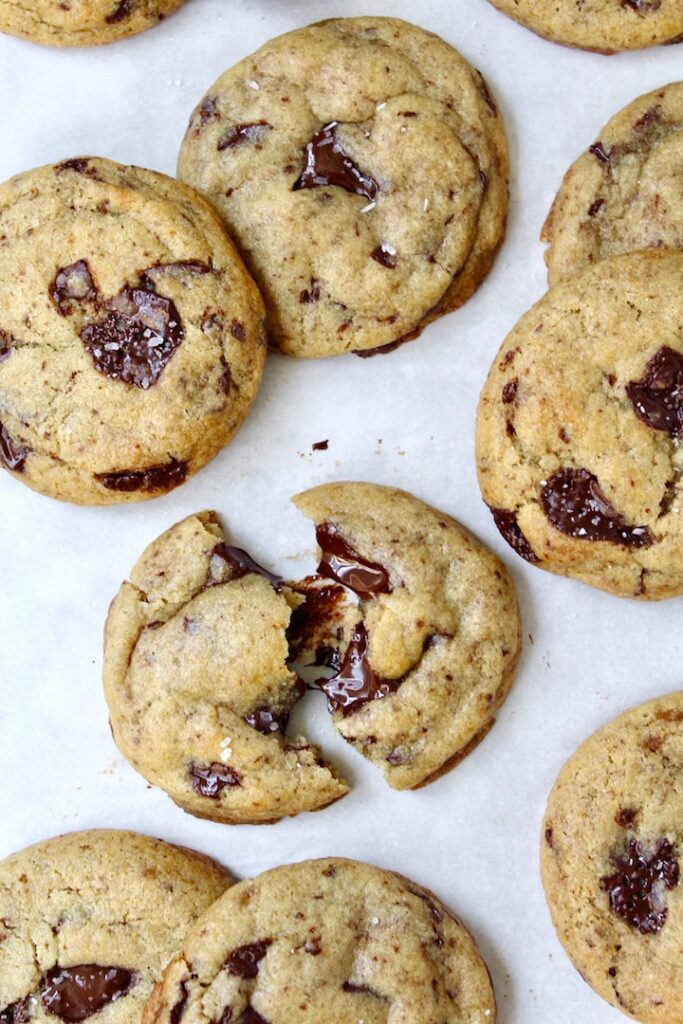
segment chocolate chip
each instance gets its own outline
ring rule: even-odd
[[[544,836],[546,844],[552,849],[554,849],[553,828],[549,827],[545,829]]]
[[[390,593],[392,589],[388,572],[381,564],[364,559],[343,537],[336,526],[331,523],[319,524],[316,530],[316,540],[323,554],[318,568],[318,574],[332,579],[352,590],[361,597],[375,597],[381,594]]]
[[[605,496],[596,477],[585,469],[562,468],[549,478],[541,491],[540,505],[554,527],[568,536],[591,541],[606,541],[632,548],[639,548],[651,545],[654,539],[647,526],[631,526],[616,510]]]
[[[156,465],[137,470],[126,470],[108,473],[95,474],[95,479],[107,489],[122,492],[133,492],[137,491],[150,492],[158,490],[170,490],[182,484],[186,478],[188,463],[172,459],[169,463]]]
[[[64,161],[55,165],[55,173],[62,173],[71,169],[77,173],[87,174],[94,177],[95,175],[94,171],[89,164],[89,158],[86,157],[82,158],[75,158]]]
[[[180,982],[180,997],[173,1006],[170,1011],[170,1018],[171,1024],[178,1024],[184,1014],[188,999],[188,990],[187,979]]]
[[[19,1000],[5,1007],[0,1013],[0,1024],[25,1024],[29,1020],[28,997],[24,999]]]
[[[669,347],[665,346],[659,349],[646,365],[643,377],[639,380],[630,382],[626,387],[626,392],[639,419],[653,429],[667,432],[673,437],[677,437],[683,430],[683,355]]]
[[[353,354],[361,358],[371,358],[375,356],[387,354],[395,350],[403,344],[417,336],[413,331],[409,334],[384,345],[369,349],[361,350],[355,350]]]
[[[239,319],[235,318],[231,321],[230,332],[236,340],[242,342],[246,341],[246,330],[243,323]]]
[[[313,451],[321,451],[328,450],[329,445],[329,441],[328,439],[313,443],[312,448]]]
[[[5,465],[7,469],[16,472],[23,472],[28,455],[33,451],[29,447],[18,444],[10,435],[0,421],[0,461]]]
[[[109,15],[105,16],[105,21],[109,24],[114,24],[124,20],[131,14],[131,0],[119,0],[116,6]]]
[[[97,299],[98,292],[93,280],[87,261],[80,260],[70,265],[59,269],[52,282],[50,289],[50,296],[61,316],[68,316],[73,312],[74,304]]]
[[[252,1006],[248,1006],[235,1023],[236,1024],[269,1024],[269,1022],[258,1013]]]
[[[108,304],[109,310],[103,319],[87,326],[81,331],[80,336],[98,371],[108,377],[146,390],[157,383],[166,366],[183,339],[184,333],[177,309],[171,300],[147,289],[139,288],[125,288]]]
[[[219,151],[223,151],[229,148],[235,148],[246,143],[256,144],[256,148],[261,148],[260,145],[266,133],[273,128],[267,121],[258,121],[255,122],[231,126],[222,136],[218,143],[217,147]]]
[[[318,680],[318,685],[326,695],[330,712],[341,711],[344,717],[356,712],[361,707],[371,701],[383,698],[397,691],[403,680],[399,679],[393,680],[384,679],[375,673],[368,660],[368,639],[364,624],[360,621],[354,629],[341,666],[337,673],[329,679]]]
[[[123,968],[102,966],[89,964],[67,968],[55,967],[46,973],[41,982],[41,1000],[47,1013],[58,1016],[62,1020],[71,1024],[82,1021],[101,1010],[105,1006],[126,995],[136,980],[132,972]]]
[[[615,821],[621,828],[628,829],[632,828],[638,815],[638,811],[632,808],[625,808],[621,807],[615,815]]]
[[[662,111],[661,106],[657,105],[657,106],[650,108],[634,123],[633,127],[635,131],[640,132],[644,130],[653,124],[661,121],[662,115]]]
[[[199,127],[204,127],[211,119],[220,120],[221,115],[218,109],[216,97],[210,96],[206,96],[201,102],[196,109],[194,115],[199,123]]]
[[[311,304],[317,302],[319,299],[321,294],[318,282],[313,278],[311,278],[310,287],[309,289],[305,289],[300,292],[299,301],[302,304]]]
[[[280,591],[284,585],[284,580],[266,569],[254,560],[245,550],[222,542],[215,547],[212,552],[209,575],[206,585],[208,587],[220,584],[229,580],[237,580],[251,573],[257,574],[267,579],[276,590]]]
[[[642,843],[634,839],[630,840],[625,854],[612,856],[612,862],[616,869],[614,874],[603,877],[600,881],[601,888],[608,893],[611,910],[625,921],[629,926],[643,934],[653,934],[662,930],[669,912],[662,901],[663,889],[672,890],[678,885],[680,872],[678,860],[668,839],[661,838],[655,843],[653,853],[648,855]]]
[[[537,563],[539,559],[519,527],[516,513],[504,509],[490,508],[496,526],[505,540],[515,552],[530,563]]]
[[[589,152],[597,158],[601,163],[609,163],[614,152],[614,146],[607,150],[601,141],[599,141],[589,147]]]
[[[258,975],[260,962],[265,956],[272,942],[271,938],[238,947],[232,951],[226,960],[224,965],[228,973],[246,979],[253,979]]]
[[[604,206],[605,202],[605,198],[598,198],[589,206],[588,213],[589,217],[595,217],[602,207]]]
[[[221,791],[227,787],[241,786],[241,775],[235,770],[219,762],[214,762],[208,765],[196,762],[191,762],[188,768],[188,773],[192,787],[198,795],[212,799],[218,799]]]
[[[502,390],[502,402],[506,404],[511,404],[516,398],[518,387],[518,379],[514,378],[505,384]]]
[[[302,173],[293,186],[293,191],[321,186],[336,186],[374,201],[379,190],[377,182],[370,176],[361,171],[349,156],[343,150],[337,136],[338,122],[331,122],[323,127],[306,145],[304,167]]]
[[[289,712],[285,711],[276,711],[266,706],[257,709],[245,717],[245,722],[257,731],[265,735],[271,735],[274,733],[284,734],[289,720]]]
[[[388,247],[383,243],[375,248],[371,254],[371,258],[386,268],[391,269],[395,269],[397,265],[396,253],[394,249]]]
[[[638,12],[652,13],[658,11],[661,6],[661,0],[621,0],[621,6],[626,7]]]

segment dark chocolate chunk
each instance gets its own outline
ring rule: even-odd
[[[329,441],[328,439],[313,443],[312,448],[313,451],[320,451],[327,450],[329,446]]]
[[[204,127],[211,119],[220,120],[221,115],[218,109],[217,100],[215,96],[206,96],[201,102],[196,109],[194,115],[198,121],[200,127]]]
[[[588,215],[591,217],[595,217],[600,210],[605,204],[605,199],[600,197],[590,204],[588,211]]]
[[[540,505],[554,527],[568,536],[591,541],[606,541],[633,548],[639,548],[651,545],[654,539],[647,526],[632,526],[619,514],[605,496],[596,477],[585,469],[562,468],[552,475],[543,487],[540,497]]]
[[[55,165],[55,173],[62,173],[68,170],[72,170],[77,173],[88,174],[94,176],[94,173],[90,167],[88,157],[74,158],[63,161]]]
[[[609,163],[614,152],[614,147],[607,149],[601,141],[599,141],[589,147],[589,152],[593,155],[601,162],[607,164]]]
[[[650,13],[658,11],[661,6],[661,0],[621,0],[621,6],[639,12]]]
[[[363,350],[354,350],[353,354],[361,358],[371,358],[375,356],[387,354],[395,350],[406,342],[414,339],[418,335],[411,332],[407,335],[381,346]]]
[[[516,513],[504,509],[490,508],[496,526],[505,540],[515,552],[530,563],[537,563],[539,559],[519,527]]]
[[[224,965],[228,973],[246,979],[252,979],[257,976],[260,962],[266,954],[269,947],[272,943],[272,939],[266,939],[239,947],[232,951],[226,960]]]
[[[67,316],[73,311],[74,303],[84,302],[97,299],[98,292],[93,280],[87,261],[80,260],[70,265],[59,269],[52,282],[50,290],[50,296],[60,315]]]
[[[648,109],[633,125],[634,130],[640,132],[645,130],[651,125],[661,121],[662,113],[662,109],[660,105]]]
[[[269,1022],[256,1011],[252,1006],[248,1006],[240,1016],[236,1022],[236,1024],[269,1024]]]
[[[9,357],[12,351],[12,344],[14,340],[12,336],[7,332],[1,329],[0,330],[0,362],[1,362]]]
[[[131,14],[131,0],[120,0],[118,2],[110,14],[106,16],[105,21],[110,24],[114,24],[125,20]]]
[[[616,870],[614,874],[603,877],[600,881],[601,888],[608,893],[611,910],[625,921],[632,928],[643,934],[653,934],[662,930],[669,912],[663,902],[663,890],[672,890],[678,885],[680,873],[678,859],[669,840],[661,837],[655,844],[653,852],[648,854],[642,842],[632,839],[623,854],[613,856],[612,861]]]
[[[327,640],[334,622],[338,618],[339,606],[345,601],[345,587],[335,584],[318,585],[320,577],[314,576],[294,585],[293,589],[304,596],[304,601],[293,609],[287,631],[291,662],[297,662],[319,637]],[[316,647],[315,666],[339,668],[341,663],[338,648],[324,645]]]
[[[372,259],[388,269],[395,269],[397,265],[397,259],[395,249],[389,248],[383,243],[375,248],[370,255]]]
[[[99,473],[94,476],[106,489],[122,492],[170,490],[183,483],[187,475],[187,462],[172,459],[169,463],[152,466],[137,470],[126,470],[108,473]]]
[[[132,972],[124,968],[87,964],[66,968],[56,966],[46,973],[41,982],[41,1000],[47,1013],[57,1016],[69,1024],[75,1024],[88,1018],[110,1003],[126,995],[136,980]]]
[[[154,293],[156,287],[157,279],[167,273],[176,276],[190,275],[199,276],[212,273],[213,268],[206,262],[199,260],[187,260],[174,262],[155,264],[140,273],[140,281],[143,288]]]
[[[311,304],[319,301],[321,292],[319,285],[315,278],[311,278],[310,287],[301,291],[299,297],[299,302],[302,304]]]
[[[170,1018],[171,1024],[178,1024],[184,1014],[188,999],[188,992],[187,979],[180,982],[180,997],[173,1006],[170,1011]]]
[[[316,538],[323,554],[317,571],[320,575],[330,578],[347,587],[362,597],[375,597],[381,594],[390,593],[392,589],[388,571],[381,565],[363,558],[342,536],[335,525],[331,523],[323,523],[316,528]]]
[[[638,815],[638,811],[632,808],[621,807],[615,815],[615,822],[621,827],[625,829],[629,829],[633,827],[636,819]]]
[[[517,394],[518,386],[518,378],[513,378],[504,385],[502,391],[502,402],[505,404],[510,404],[514,402]]]
[[[289,720],[289,711],[277,711],[265,706],[256,709],[245,717],[245,721],[253,728],[264,735],[270,735],[274,733],[284,734]]]
[[[198,795],[212,799],[218,799],[221,791],[227,787],[241,786],[241,776],[237,771],[220,762],[214,762],[208,765],[197,762],[191,762],[188,768],[188,773],[192,787]]]
[[[27,998],[19,1000],[7,1006],[2,1010],[0,1010],[0,1024],[25,1024],[29,1020],[28,997]]]
[[[669,347],[663,345],[647,363],[643,377],[639,380],[630,382],[626,387],[626,392],[639,419],[653,429],[667,432],[673,437],[677,437],[683,430],[683,355]]]
[[[217,147],[219,151],[224,151],[225,149],[237,147],[246,143],[251,143],[256,144],[258,149],[265,134],[272,129],[272,125],[265,121],[255,122],[231,126],[222,136],[218,143]]]
[[[349,156],[343,150],[336,135],[338,122],[331,122],[323,127],[306,145],[304,169],[292,188],[294,191],[322,186],[336,186],[374,201],[379,190],[377,182],[370,176],[361,171]]]
[[[85,327],[80,336],[98,371],[106,376],[146,390],[156,384],[168,363],[183,339],[184,333],[177,309],[171,300],[147,289],[139,288],[135,289],[125,288],[108,305],[109,309],[104,318]]]
[[[284,585],[284,579],[266,569],[258,563],[243,549],[220,542],[214,549],[212,553],[212,563],[210,567],[210,574],[206,584],[207,588],[227,581],[239,579],[250,573],[257,574],[266,578],[277,591],[281,590]],[[214,564],[214,558],[225,564],[228,574],[225,578],[220,570],[224,567]]]
[[[317,684],[326,694],[330,711],[341,711],[345,718],[370,701],[381,699],[395,692],[401,685],[403,679],[389,680],[378,676],[371,667],[368,658],[368,638],[363,622],[359,622],[355,627],[341,666],[337,673],[329,679],[319,679]]]
[[[23,472],[28,455],[33,451],[29,447],[18,444],[11,436],[0,421],[0,463],[3,463],[7,469],[16,472]]]

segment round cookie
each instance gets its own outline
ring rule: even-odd
[[[42,44],[65,47],[105,44],[144,31],[153,26],[178,9],[185,0],[18,0],[0,0],[0,31]]]
[[[493,5],[539,35],[560,44],[609,54],[626,50],[640,49],[656,45],[679,42],[683,36],[683,8],[678,0],[577,0],[534,0],[489,0]]]
[[[213,209],[192,189],[160,174],[99,159],[78,158],[22,174],[0,186],[0,463],[19,480],[46,495],[78,503],[99,504],[148,499],[176,487],[213,457],[229,441],[246,414],[258,388],[265,354],[262,300]]]
[[[321,561],[317,572],[354,592],[357,603],[346,609],[335,641],[326,641],[312,661],[332,668],[331,678],[317,681],[326,694],[336,729],[348,743],[383,770],[388,785],[400,790],[425,785],[457,764],[487,734],[512,683],[521,648],[521,630],[515,588],[503,564],[455,520],[401,490],[363,483],[334,483],[311,489],[293,499],[300,510],[315,522]]]
[[[359,862],[335,858],[303,862],[278,868],[237,885],[213,906],[190,931],[180,953],[171,962],[145,1009],[143,1024],[175,1024],[180,1015],[193,1024],[221,1021],[226,1024],[347,1024],[351,1021],[378,1024],[394,1019],[405,1024],[492,1024],[496,1015],[494,996],[487,970],[474,941],[457,919],[429,892],[402,877]]]
[[[479,402],[476,445],[480,488],[502,535],[521,556],[547,570],[572,577],[621,596],[658,599],[683,593],[683,520],[680,497],[682,456],[679,440],[683,426],[683,253],[654,250],[613,257],[557,285],[518,322],[503,344],[490,371]]]
[[[494,98],[480,74],[443,40],[413,25],[392,18],[366,17],[324,21],[276,38],[218,78],[194,112],[180,153],[179,177],[205,192],[218,208],[266,299],[270,339],[290,356],[318,357],[377,348],[415,337],[430,320],[463,304],[487,273],[505,231],[508,159],[503,125]]]
[[[627,711],[589,738],[564,766],[549,799],[543,829],[541,861],[543,882],[552,918],[559,938],[576,968],[601,997],[644,1024],[680,1024],[683,1019],[683,887],[680,883],[680,861],[683,838],[683,693],[678,692]]]
[[[39,843],[0,862],[0,1020],[5,1024],[61,1020],[76,1024],[96,1014],[100,1024],[138,1024],[143,1007],[168,960],[178,950],[189,927],[232,884],[229,874],[207,857],[133,832],[98,830],[70,834]]]
[[[104,684],[114,738],[122,753],[145,778],[164,789],[180,807],[194,815],[228,823],[269,822],[307,810],[318,810],[345,795],[348,787],[320,757],[319,751],[303,738],[286,737],[287,714],[305,690],[297,675],[288,666],[287,630],[292,610],[282,591],[282,581],[262,570],[244,551],[228,544],[215,514],[206,511],[179,522],[148,547],[113,601],[105,629]]]
[[[565,177],[544,226],[541,239],[549,244],[546,255],[550,285],[611,255],[650,248],[683,249],[683,82],[677,82],[640,97],[615,116],[601,132],[599,138],[572,166]]]

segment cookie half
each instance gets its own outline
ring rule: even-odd
[[[611,255],[651,248],[683,249],[683,82],[676,82],[638,98],[613,118],[601,131],[599,137],[572,166],[565,177],[544,226],[541,239],[549,244],[546,255],[550,285]]]
[[[418,334],[428,321],[461,305],[485,277],[504,233],[507,208],[508,156],[502,120],[495,101],[483,78],[449,44],[420,28],[392,18],[368,17],[325,21],[274,39],[220,77],[194,111],[180,154],[179,176],[208,195],[220,212],[266,299],[270,337],[286,354],[310,357],[373,349]]]
[[[133,832],[98,830],[70,834],[41,842],[0,862],[0,1020],[5,1024],[24,1024],[58,1019],[75,1024],[96,1015],[100,1024],[137,1024],[143,1007],[169,958],[178,950],[189,927],[232,884],[229,874],[207,857]]]
[[[577,0],[524,0],[489,0],[493,5],[539,35],[557,43],[607,54],[650,47],[655,45],[680,42],[683,35],[683,10],[678,0]]]
[[[554,925],[565,950],[586,981],[611,1004],[644,1024],[679,1024],[683,1019],[683,979],[680,972],[683,953],[683,885],[679,884],[683,832],[683,693],[677,692],[625,712],[586,741],[564,766],[549,799],[543,829],[541,861],[544,887]]]
[[[167,492],[198,470],[229,441],[246,414],[258,388],[265,356],[262,301],[214,210],[192,189],[160,174],[99,159],[78,158],[22,174],[0,186],[0,463],[20,481],[49,496],[78,503],[97,504],[142,500]]]
[[[0,31],[42,44],[65,47],[105,44],[144,31],[158,23],[179,8],[186,0],[19,0],[0,0]]]
[[[439,1024],[444,1021],[485,1024],[495,1021],[495,1001],[487,969],[471,936],[435,896],[402,877],[359,862],[333,858],[282,866],[236,886],[209,910],[187,936],[180,953],[171,962],[145,1010],[142,1024],[174,1024],[181,1016],[191,1021],[219,1021],[245,1024],[333,1024],[352,1021],[379,1024],[395,1019],[408,1024]]]
[[[334,483],[311,489],[293,499],[298,508],[315,522],[321,560],[317,571],[356,597],[351,608],[347,603],[335,638],[312,644],[314,665],[331,667],[330,677],[318,680],[327,697],[336,729],[354,748],[383,770],[387,783],[398,790],[424,785],[457,764],[489,730],[513,680],[521,648],[519,611],[514,586],[503,564],[455,520],[402,490],[364,483]],[[309,618],[316,619],[315,602]]]
[[[297,674],[289,668],[287,631],[293,610],[283,592],[284,582],[260,567],[244,551],[229,544],[215,514],[206,512],[182,520],[146,549],[112,604],[105,630],[104,686],[114,738],[122,753],[145,778],[164,789],[181,808],[197,816],[230,823],[274,821],[286,815],[319,809],[344,796],[349,788],[306,739],[286,736],[288,713],[305,690]]]
[[[521,319],[502,345],[483,389],[478,410],[476,447],[480,488],[502,535],[521,557],[552,572],[570,576],[621,596],[655,599],[683,594],[683,519],[680,493],[681,485],[683,414],[683,253],[652,251],[613,257],[557,285]]]

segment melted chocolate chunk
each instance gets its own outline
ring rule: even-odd
[[[272,939],[267,939],[239,947],[232,951],[226,960],[224,965],[228,973],[246,979],[252,979],[257,976],[260,962],[266,954],[268,949],[272,943]]]
[[[289,718],[289,711],[276,711],[271,708],[264,706],[257,709],[245,717],[245,721],[253,728],[264,735],[271,735],[274,733],[285,733]]]
[[[26,460],[32,450],[28,447],[17,444],[0,421],[0,462],[4,464],[8,470],[16,472],[23,472]]]
[[[361,597],[375,597],[381,594],[390,593],[392,589],[389,574],[383,566],[365,559],[347,543],[333,523],[322,523],[316,529],[317,542],[322,551],[322,557],[318,569],[318,574],[332,579],[352,590]]]
[[[384,244],[378,246],[371,252],[371,258],[383,266],[388,269],[395,269],[397,265],[396,250],[386,248]]]
[[[607,164],[609,163],[614,152],[614,148],[606,149],[604,145],[601,141],[599,141],[589,147],[589,152],[596,157],[597,161]]]
[[[5,1007],[0,1013],[0,1024],[25,1024],[29,1019],[28,998],[15,1002]]]
[[[293,186],[293,191],[324,186],[336,186],[374,201],[379,190],[377,182],[370,176],[363,173],[341,147],[336,134],[338,122],[331,122],[323,127],[306,146],[304,167],[302,173]]]
[[[98,294],[87,261],[80,260],[70,265],[59,269],[54,277],[50,290],[50,296],[61,316],[68,316],[73,311],[74,303],[78,303],[96,299]]]
[[[122,492],[169,490],[183,483],[187,474],[187,462],[179,461],[172,459],[169,463],[156,465],[139,470],[125,470],[116,472],[95,474],[95,478],[107,489]]]
[[[257,574],[267,579],[276,590],[280,591],[284,585],[284,579],[266,569],[258,563],[243,549],[220,542],[213,550],[209,578],[206,584],[207,588],[227,581],[240,579],[250,573]],[[224,564],[228,571],[228,575],[224,577],[221,571],[222,566],[213,564],[215,559]]]
[[[82,330],[80,336],[98,371],[106,376],[146,390],[156,384],[175,351],[183,340],[184,333],[177,309],[171,300],[145,288],[125,288],[108,304],[109,310],[103,319],[87,326]]]
[[[74,158],[66,160],[55,165],[55,173],[62,173],[68,170],[72,170],[77,173],[95,175],[90,167],[88,157],[82,158]]]
[[[341,711],[345,718],[370,701],[381,699],[395,692],[401,685],[403,679],[389,680],[378,676],[370,666],[368,658],[368,639],[364,624],[360,621],[355,627],[342,664],[338,672],[329,679],[318,680],[318,685],[326,695],[330,712]]]
[[[297,662],[319,637],[321,633],[329,634],[339,613],[339,607],[345,600],[345,587],[336,584],[316,585],[321,577],[313,576],[295,585],[294,589],[304,596],[304,601],[293,610],[291,616],[286,635],[290,653],[290,661]],[[321,667],[325,666],[338,669],[341,664],[338,648],[324,645],[316,648],[314,665]]]
[[[643,377],[639,380],[630,382],[626,387],[626,392],[639,419],[653,429],[667,432],[673,437],[677,437],[683,430],[683,355],[664,345],[647,363]]]
[[[375,347],[370,349],[360,350],[354,350],[353,354],[361,358],[371,358],[375,356],[387,354],[394,351],[406,342],[414,339],[418,334],[410,334],[395,340],[384,345]]]
[[[600,879],[601,888],[608,893],[611,910],[625,921],[632,928],[643,934],[653,934],[662,930],[669,912],[662,901],[663,889],[672,890],[678,885],[680,873],[678,860],[668,839],[662,838],[655,843],[653,854],[648,855],[641,842],[632,839],[623,855],[613,856],[612,861],[616,869],[615,873]]]
[[[257,122],[235,125],[229,128],[223,135],[219,141],[217,147],[219,151],[223,151],[229,148],[235,148],[246,143],[256,144],[257,149],[267,131],[272,130],[272,125],[265,121],[257,121]]]
[[[105,21],[110,24],[114,24],[124,20],[131,14],[131,0],[119,0],[119,1],[110,14],[106,16]]]
[[[127,994],[135,980],[132,972],[126,969],[89,964],[66,968],[57,966],[46,973],[41,981],[41,1000],[46,1011],[69,1024],[76,1024],[99,1012],[102,1008]]]
[[[184,1014],[188,999],[188,992],[187,979],[180,982],[180,997],[173,1006],[170,1011],[170,1016],[171,1024],[178,1024]]]
[[[542,508],[552,525],[566,535],[590,541],[606,541],[632,548],[648,547],[655,540],[647,526],[631,526],[616,510],[604,495],[596,477],[585,469],[562,468],[550,477],[541,491],[540,502]]]
[[[503,509],[490,508],[496,526],[505,540],[516,553],[532,564],[536,563],[540,560],[535,553],[518,525],[516,513]]]
[[[188,768],[188,773],[192,787],[198,795],[212,799],[218,799],[221,791],[227,787],[241,786],[241,776],[237,771],[219,762],[214,762],[208,765],[196,762],[191,762]]]

